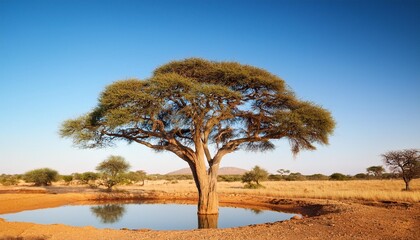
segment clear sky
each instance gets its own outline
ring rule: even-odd
[[[249,169],[257,164],[273,173],[281,168],[305,174],[338,172],[349,174],[364,172],[367,167],[382,164],[380,155],[386,151],[420,147],[420,1],[368,1],[364,0],[302,1],[228,1],[129,1],[63,0],[44,1],[0,0],[0,173],[22,173],[35,168],[50,167],[64,174],[75,172],[93,171],[97,164],[111,154],[124,156],[133,166],[132,170],[142,169],[149,173],[164,173],[188,166],[171,153],[156,153],[143,146],[121,144],[117,147],[98,150],[75,149],[69,139],[59,139],[58,130],[63,121],[86,113],[96,105],[99,93],[113,81],[134,77],[142,79],[149,77],[155,68],[172,60],[196,57],[219,61],[235,61],[263,68],[283,78],[301,99],[312,101],[330,110],[338,124],[328,146],[318,146],[318,150],[303,152],[293,159],[287,141],[277,141],[277,150],[266,153],[237,152],[226,156],[221,165]]]

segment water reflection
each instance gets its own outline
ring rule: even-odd
[[[253,213],[257,215],[263,212],[262,210],[258,209],[250,209]]]
[[[143,229],[145,228],[159,230],[180,230],[202,228],[224,228],[235,227],[268,222],[274,222],[289,219],[295,214],[284,213],[272,211],[262,211],[231,207],[219,207],[219,215],[197,215],[197,206],[193,205],[152,203],[134,203],[124,204],[110,203],[95,206],[90,205],[70,206],[64,206],[53,208],[23,211],[18,213],[6,214],[0,215],[0,218],[4,218],[6,221],[29,222],[33,222],[43,224],[55,224],[60,223],[75,226],[93,226],[99,228],[108,228],[119,229],[123,228],[132,229]]]
[[[91,212],[98,218],[100,219],[102,223],[113,223],[118,222],[125,212],[125,208],[123,205],[117,204],[108,204],[104,205],[100,205],[96,206],[90,208]]]
[[[204,215],[198,214],[198,228],[201,229],[214,228],[218,228],[218,219],[219,215],[217,214],[208,215]]]

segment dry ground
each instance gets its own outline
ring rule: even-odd
[[[49,239],[420,239],[420,204],[419,199],[420,191],[420,181],[416,180],[413,185],[416,191],[400,193],[403,186],[402,181],[395,181],[325,182],[275,182],[265,183],[267,189],[257,190],[249,190],[241,189],[239,183],[221,183],[219,188],[221,205],[243,205],[302,213],[305,217],[303,219],[226,229],[207,229],[183,231],[155,231],[146,229],[126,230],[96,229],[92,227],[73,227],[60,224],[46,225],[27,223],[21,223],[0,221],[0,239],[30,239],[34,240]],[[32,209],[58,206],[66,204],[82,204],[95,201],[119,198],[124,199],[157,199],[169,201],[175,200],[189,202],[194,202],[196,198],[194,186],[190,181],[180,181],[176,183],[154,182],[141,187],[119,187],[122,192],[110,194],[100,192],[85,187],[75,186],[55,186],[47,188],[26,188],[16,189],[0,187],[0,214]],[[321,192],[315,197],[316,189]],[[31,193],[34,189],[38,193]],[[16,191],[21,193],[9,193]]]

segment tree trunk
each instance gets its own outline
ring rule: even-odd
[[[410,185],[409,187],[410,180],[409,180],[405,178],[404,177],[405,185],[405,189],[406,191],[410,191]]]
[[[219,168],[218,164],[210,166],[209,170],[207,171],[205,166],[204,161],[199,161],[190,165],[198,192],[199,197],[198,202],[198,209],[197,213],[200,215],[218,214],[218,208],[219,204],[217,192],[217,178],[218,168]]]

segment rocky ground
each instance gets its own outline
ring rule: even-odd
[[[242,195],[223,195],[219,197],[222,205],[249,206],[275,209],[292,212],[298,212],[305,216],[301,219],[294,219],[287,221],[225,229],[203,229],[180,231],[156,231],[147,229],[125,230],[97,229],[93,227],[73,227],[60,224],[45,225],[29,223],[9,222],[0,219],[0,239],[27,239],[32,240],[55,239],[59,240],[68,239],[188,239],[330,239],[420,239],[420,203],[387,202],[345,201],[320,200],[316,199],[282,199],[259,196]],[[115,193],[111,194],[94,192],[59,191],[33,192],[22,190],[15,192],[11,191],[0,193],[0,213],[8,213],[31,209],[60,206],[66,204],[84,204],[94,201],[104,201],[112,199],[147,199],[173,201],[194,202],[196,197],[194,194],[168,194],[156,192]]]

